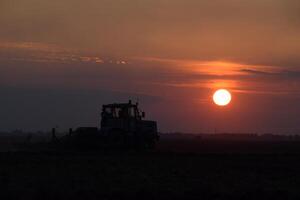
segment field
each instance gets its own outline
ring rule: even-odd
[[[99,153],[92,152],[78,153],[4,152],[0,154],[0,199],[123,199],[127,198],[134,199],[300,199],[300,193],[300,147],[300,143],[288,141],[275,142],[209,141],[181,140],[162,140],[155,152],[140,153],[130,152]]]

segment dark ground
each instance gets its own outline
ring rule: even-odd
[[[41,153],[12,152],[0,154],[0,199],[128,199],[229,199],[300,199],[300,142],[285,141],[277,142],[214,141],[180,140],[162,140],[155,152],[141,153]]]

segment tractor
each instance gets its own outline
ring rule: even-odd
[[[104,105],[102,106],[100,126],[100,129],[96,127],[79,127],[73,132],[71,128],[68,135],[62,138],[62,144],[82,149],[95,148],[128,148],[149,149],[153,148],[159,137],[157,129],[157,123],[153,121],[144,120],[146,114],[140,110],[137,103],[133,104],[130,100],[128,103],[116,103]],[[53,134],[55,137],[55,128]]]
[[[157,125],[155,121],[142,120],[145,118],[145,112],[141,112],[138,107],[138,103],[134,104],[130,101],[127,103],[119,103],[103,105],[102,109],[101,118],[101,127],[100,131],[101,133],[108,143],[116,145],[134,146],[145,147],[153,147],[155,143],[159,138],[157,130]]]

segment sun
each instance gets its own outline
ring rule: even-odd
[[[220,89],[216,91],[213,96],[213,100],[216,105],[220,106],[224,106],[228,105],[231,101],[232,98],[230,92],[228,90],[224,89]]]

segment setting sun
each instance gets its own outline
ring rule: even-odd
[[[229,104],[231,100],[231,95],[229,91],[225,89],[220,89],[218,90],[214,93],[213,98],[214,103],[218,105],[219,106],[225,106]]]

